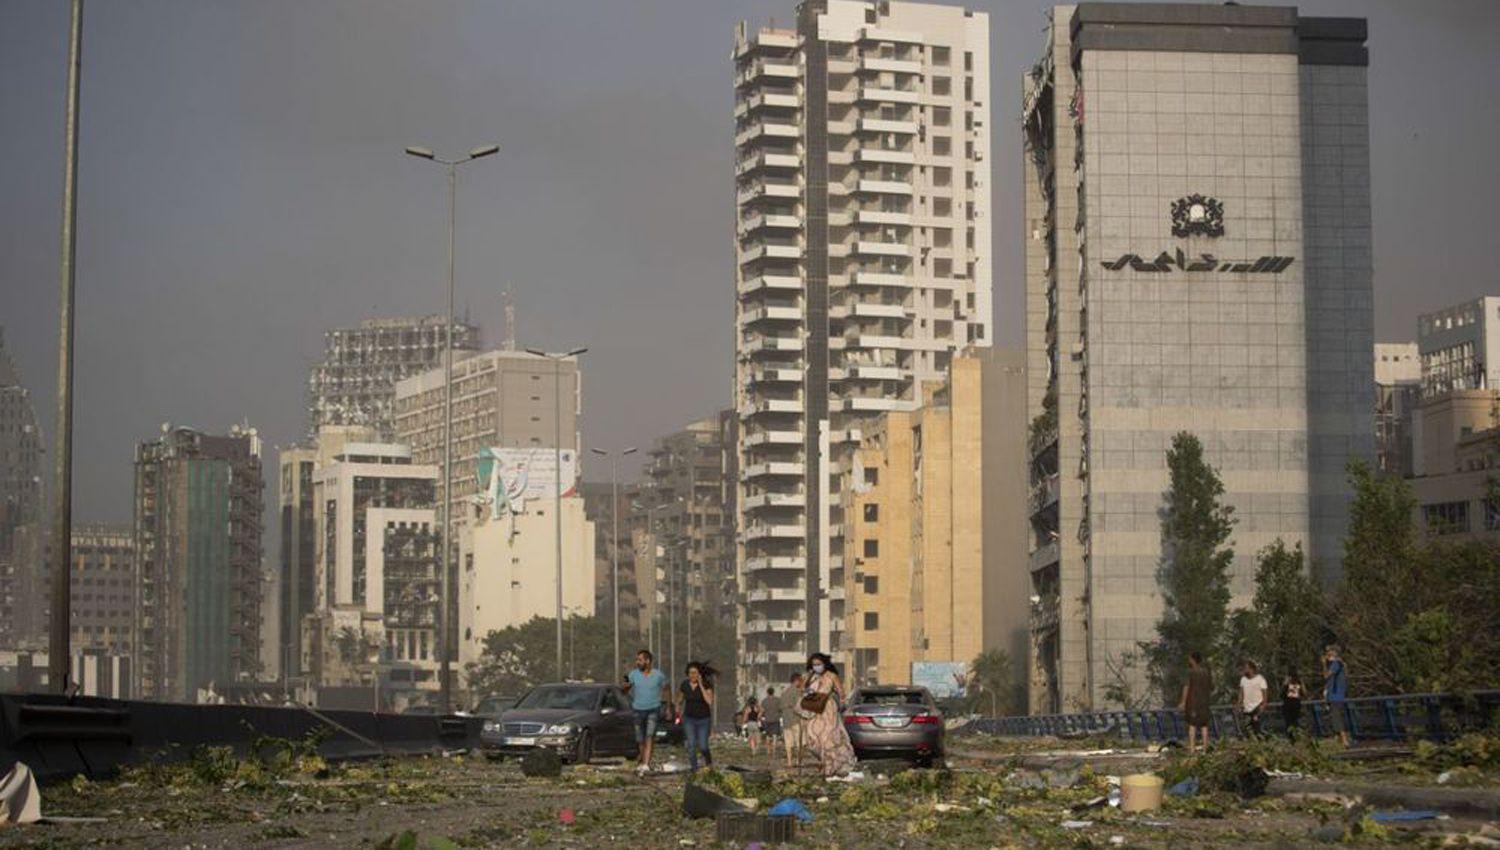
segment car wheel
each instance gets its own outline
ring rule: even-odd
[[[590,731],[586,729],[579,732],[579,738],[576,744],[572,760],[574,764],[579,765],[587,764],[592,760],[594,753],[592,738]]]

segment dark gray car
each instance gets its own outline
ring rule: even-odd
[[[580,683],[562,683],[536,686],[496,719],[486,721],[481,732],[481,749],[491,758],[523,754],[537,748],[555,749],[568,762],[584,764],[594,757],[605,755],[635,757],[637,750],[628,699],[618,687],[606,684]]]
[[[928,763],[944,756],[944,729],[943,718],[930,692],[921,687],[872,685],[860,688],[852,694],[845,712],[844,722],[857,756],[861,758],[902,757]]]

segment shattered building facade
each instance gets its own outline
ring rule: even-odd
[[[5,349],[3,331],[0,331],[0,648],[43,647],[46,639],[45,613],[48,602],[45,589],[46,507],[43,483],[44,448],[32,395],[21,382],[18,366]]]
[[[441,316],[366,319],[353,327],[337,328],[326,333],[323,361],[312,368],[308,381],[308,406],[309,434],[314,436],[323,425],[359,425],[373,428],[381,440],[395,437],[394,397],[397,382],[443,364],[446,320]],[[451,330],[456,361],[460,352],[477,352],[482,341],[479,326],[456,321]]]

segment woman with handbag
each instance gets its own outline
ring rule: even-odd
[[[808,673],[802,698],[799,703],[799,713],[808,718],[804,731],[807,747],[818,757],[824,777],[844,777],[857,764],[853,748],[842,721],[842,684],[830,657],[822,653],[815,653],[809,656],[806,667]]]

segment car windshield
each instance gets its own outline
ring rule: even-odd
[[[859,703],[866,705],[898,706],[903,705],[920,705],[924,704],[923,694],[916,691],[872,691],[868,692],[861,692]]]
[[[490,715],[497,714],[509,707],[515,702],[512,698],[502,697],[489,697],[484,699],[476,706],[475,713],[479,715]]]
[[[537,687],[531,691],[517,703],[516,709],[565,709],[579,711],[594,710],[597,704],[597,689],[560,686]]]

